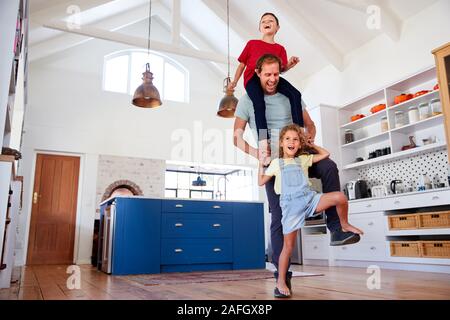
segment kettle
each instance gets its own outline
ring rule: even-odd
[[[402,180],[392,180],[390,184],[390,188],[393,193],[394,194],[398,194],[403,192],[403,184]]]

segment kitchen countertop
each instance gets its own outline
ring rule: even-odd
[[[227,202],[234,203],[232,202],[247,203],[259,203],[263,204],[265,202],[263,201],[258,201],[238,200],[228,200],[208,199],[200,199],[180,198],[174,198],[156,197],[136,196],[114,196],[116,197],[109,198],[100,203],[100,205],[102,205],[116,198],[124,198],[143,199],[164,200],[173,200],[178,201],[176,200],[184,201],[188,200],[189,201],[204,201],[223,202]]]
[[[405,196],[420,194],[436,192],[446,191],[450,190],[450,187],[444,187],[446,188],[441,188],[431,189],[423,191],[417,191],[404,193],[394,194],[390,194],[384,197],[376,197],[366,198],[354,200],[350,200],[349,203],[350,204],[354,203],[367,201],[374,200],[391,198]]]

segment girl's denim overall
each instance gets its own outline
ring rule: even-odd
[[[281,173],[281,187],[280,204],[282,211],[282,220],[283,234],[288,234],[299,229],[304,226],[305,219],[314,216],[316,213],[316,209],[320,199],[321,195],[311,189],[308,184],[308,180],[305,176],[299,159],[295,158],[296,164],[285,165],[283,159],[279,157],[279,162]]]

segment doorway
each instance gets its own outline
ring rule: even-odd
[[[79,157],[44,154],[37,154],[33,194],[32,199],[31,221],[28,245],[27,265],[50,264],[72,264],[74,259],[74,248],[76,224],[77,200],[79,175],[80,161]]]

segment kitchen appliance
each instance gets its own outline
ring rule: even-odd
[[[101,258],[102,260],[101,266],[101,270],[106,273],[111,274],[112,270],[112,246],[114,231],[115,213],[116,205],[114,201],[110,206],[106,208],[103,218],[102,225],[103,229],[102,250]]]
[[[377,185],[379,186],[374,186],[371,188],[372,196],[373,197],[383,197],[388,195],[388,191],[386,186],[384,185]]]
[[[370,195],[368,195],[368,190],[367,183],[365,180],[356,180],[348,181],[345,187],[345,191],[344,191],[350,201],[351,200],[366,198]]]
[[[390,188],[393,194],[396,194],[403,193],[404,189],[403,185],[403,181],[401,180],[392,180],[390,184]]]

